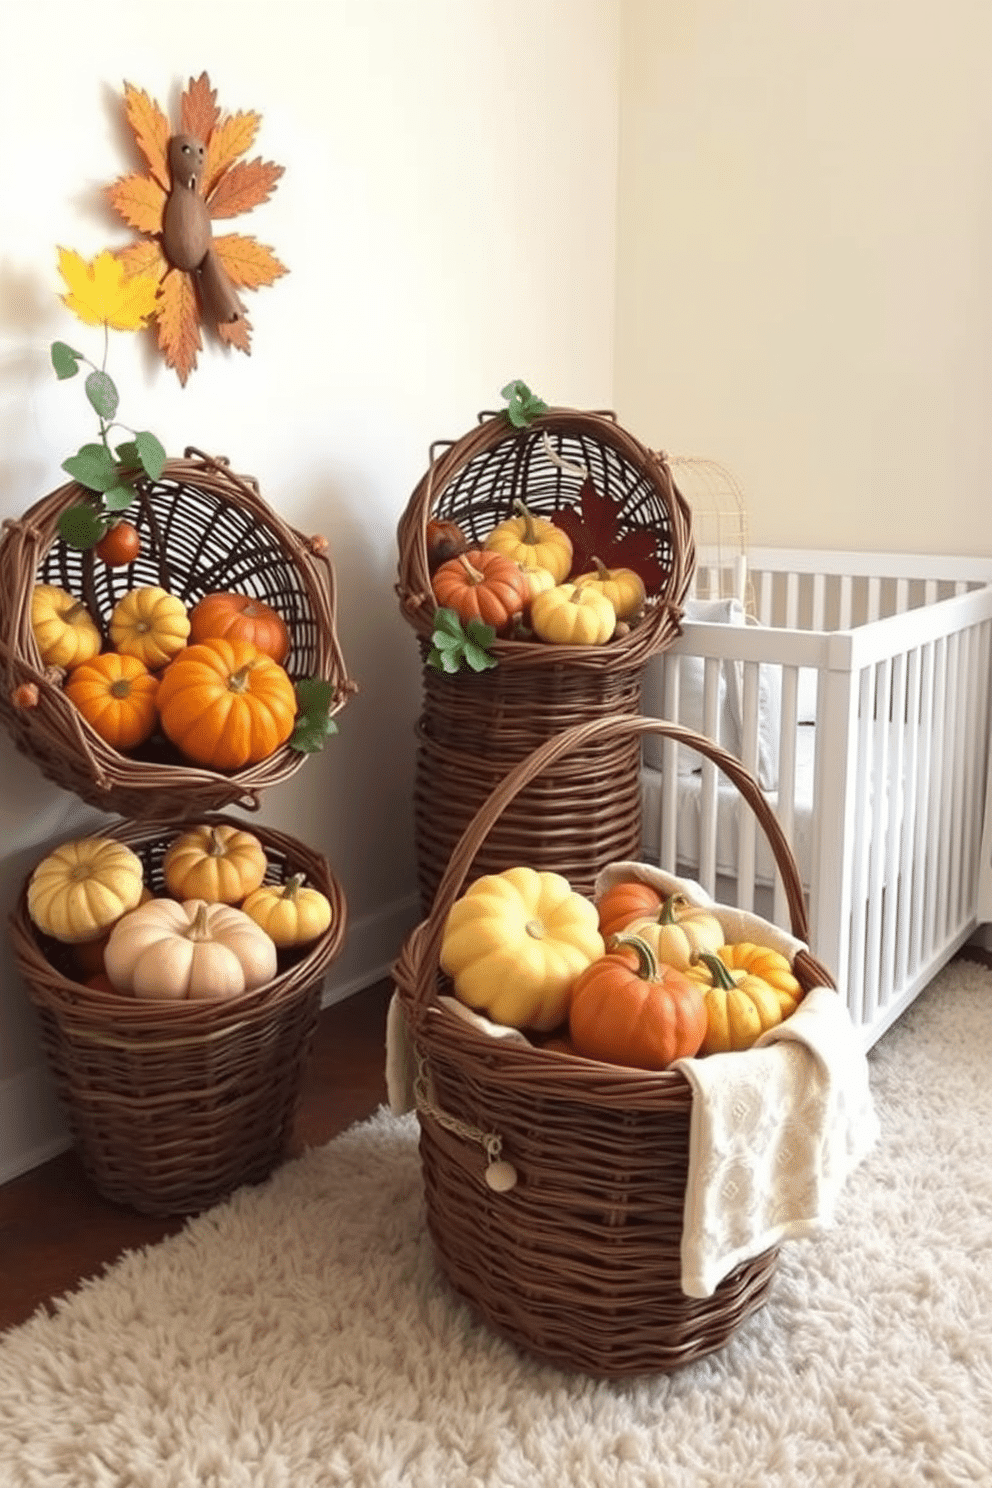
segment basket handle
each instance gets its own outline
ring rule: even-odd
[[[505,808],[534,777],[567,753],[607,738],[622,738],[654,733],[689,746],[709,759],[732,781],[753,811],[771,846],[785,889],[794,937],[808,943],[808,919],[800,876],[788,839],[756,780],[739,760],[707,737],[677,724],[642,715],[607,715],[579,724],[550,737],[503,777],[466,827],[452,850],[448,864],[438,884],[431,910],[421,929],[420,964],[438,965],[445,923],[478,850]]]

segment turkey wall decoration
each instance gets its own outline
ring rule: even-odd
[[[240,295],[270,284],[287,271],[270,248],[241,233],[215,233],[214,224],[249,211],[268,200],[284,168],[258,158],[242,159],[253,145],[262,118],[256,112],[221,113],[206,73],[190,81],[180,99],[178,131],[174,132],[163,109],[144,92],[126,83],[123,110],[147,170],[123,176],[105,189],[111,208],[141,237],[118,253],[126,275],[152,275],[158,284],[154,313],[159,351],[184,386],[196,364],[204,326],[215,332],[220,341],[250,355],[252,330]]]

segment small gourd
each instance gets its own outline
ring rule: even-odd
[[[433,573],[440,565],[468,550],[470,545],[462,528],[454,521],[436,518],[427,521],[425,529],[425,540],[429,572]]]
[[[157,701],[163,732],[185,756],[199,764],[222,770],[238,770],[267,758],[289,739],[294,727],[297,705],[294,687],[284,668],[248,642],[211,638],[186,648],[164,671]]]
[[[500,633],[507,633],[516,617],[522,613],[529,597],[526,581],[517,562],[494,551],[476,549],[458,556],[441,565],[432,576],[432,590],[438,606],[454,610],[464,624],[479,618]]]
[[[65,693],[97,734],[114,748],[125,751],[136,747],[148,739],[154,731],[158,716],[156,703],[159,681],[138,657],[111,651],[102,653],[74,668],[64,686]]]
[[[573,890],[566,877],[555,873],[519,866],[478,878],[452,907],[445,922],[440,957],[441,968],[452,978],[456,997],[500,1024],[546,1032],[557,1028],[566,1018],[571,985],[577,975],[592,961],[605,954],[595,904]]]
[[[672,894],[666,898],[657,911],[646,917],[634,919],[626,928],[627,933],[638,936],[647,941],[658,960],[682,970],[688,970],[701,951],[716,952],[725,944],[722,924],[716,915],[701,907],[693,906],[682,894]]]
[[[156,671],[167,665],[185,646],[190,633],[190,623],[186,607],[182,600],[159,586],[142,586],[126,592],[114,607],[109,624],[109,633],[112,646],[116,651],[138,657],[150,671]]]
[[[166,1001],[199,1000],[233,997],[262,986],[277,974],[277,952],[272,940],[243,910],[224,904],[208,904],[202,900],[178,901],[154,898],[125,916],[114,927],[104,953],[105,971],[116,991],[141,999]]]
[[[617,622],[616,612],[608,599],[592,587],[578,588],[574,584],[565,583],[539,594],[533,599],[530,609],[531,624],[536,635],[546,642],[564,645],[591,646],[603,645],[612,638]]]
[[[774,989],[763,979],[743,969],[730,971],[719,954],[703,952],[688,973],[703,989],[707,1018],[707,1030],[700,1051],[703,1055],[749,1049],[763,1033],[782,1022],[782,1005]]]
[[[85,604],[58,586],[42,584],[34,587],[31,600],[31,621],[33,634],[43,665],[70,669],[99,654],[102,643],[100,632]]]
[[[574,582],[578,588],[593,587],[610,601],[619,621],[630,621],[640,616],[646,602],[646,591],[644,583],[639,574],[630,568],[609,568],[597,557],[593,557],[594,570],[577,576]]]
[[[277,610],[265,602],[248,595],[231,592],[217,592],[206,595],[189,612],[190,627],[189,638],[191,645],[209,638],[222,637],[232,641],[241,640],[249,642],[280,664],[284,663],[290,651],[290,635],[285,622]]]
[[[91,836],[65,842],[51,852],[35,867],[27,886],[27,905],[29,917],[42,932],[61,942],[73,945],[97,939],[126,913],[139,905],[143,888],[143,867],[140,859],[128,846],[113,838]]]
[[[258,925],[268,933],[278,948],[289,948],[312,943],[328,930],[332,921],[332,907],[328,898],[319,890],[305,885],[303,875],[293,874],[282,884],[262,885],[247,896],[241,907]]]
[[[662,904],[662,897],[652,886],[637,880],[623,880],[612,885],[604,891],[597,901],[601,932],[605,938],[619,933],[636,920],[650,917]]]
[[[619,936],[614,949],[582,972],[572,987],[569,1011],[569,1035],[576,1051],[583,1056],[630,1067],[661,1071],[681,1057],[692,1057],[699,1050],[707,1029],[707,1017],[701,988],[681,971],[657,961],[649,945],[638,936]]]
[[[570,572],[573,556],[573,546],[568,534],[549,519],[532,514],[523,501],[518,498],[513,501],[513,510],[518,514],[499,523],[488,536],[485,543],[486,548],[510,558],[526,569],[543,568],[551,571],[557,584],[561,584]]]
[[[267,867],[267,858],[260,839],[249,831],[224,823],[206,823],[187,828],[171,842],[162,858],[162,872],[168,892],[180,900],[203,899],[211,903],[239,904],[262,884]]]

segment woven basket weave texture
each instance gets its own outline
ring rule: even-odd
[[[446,915],[465,885],[469,865],[500,815],[532,778],[596,739],[638,738],[648,731],[692,745],[729,776],[767,835],[784,882],[794,936],[806,942],[808,934],[803,890],[788,842],[758,786],[740,762],[701,735],[657,720],[619,716],[578,725],[542,745],[505,776],[464,831],[441,881],[431,912],[407,939],[393,973],[420,1069],[418,1108],[428,1227],[441,1268],[452,1284],[494,1328],[533,1355],[594,1376],[614,1377],[672,1370],[721,1347],[766,1297],[778,1254],[774,1249],[740,1266],[707,1299],[690,1298],[681,1291],[681,1246],[693,1090],[680,1071],[649,1073],[490,1038],[445,1008],[438,995],[452,989],[438,967]],[[495,1150],[518,1171],[518,1183],[507,1192],[492,1192],[482,1177]],[[803,950],[792,967],[803,988],[834,985],[828,970]]]
[[[499,778],[541,742],[590,719],[640,711],[642,669],[647,660],[675,639],[695,560],[689,508],[674,484],[665,458],[647,448],[608,414],[555,408],[517,430],[503,414],[481,414],[478,428],[434,454],[398,525],[398,593],[401,610],[419,637],[424,700],[417,730],[415,833],[421,900],[427,913],[454,843]],[[604,646],[572,646],[499,638],[490,647],[498,666],[477,674],[463,669],[454,675],[439,672],[427,663],[435,609],[426,543],[427,523],[433,519],[456,522],[472,545],[482,546],[488,533],[522,500],[535,516],[581,515],[587,474],[599,496],[613,503],[616,539],[634,538],[644,545],[658,581],[649,585],[645,615],[629,634]],[[538,868],[552,861],[566,861],[576,887],[588,891],[607,862],[637,855],[641,826],[638,740],[599,738],[512,803],[492,833],[472,876],[523,861]]]
[[[232,999],[166,1002],[147,1001],[87,988],[75,980],[69,951],[37,930],[27,912],[27,882],[11,915],[10,930],[15,956],[40,1022],[41,1039],[72,1136],[88,1177],[104,1197],[150,1214],[191,1213],[210,1206],[242,1184],[263,1180],[285,1155],[318,1018],[325,972],[343,944],[347,914],[343,891],[324,858],[286,834],[252,824],[269,860],[265,882],[280,883],[299,872],[332,902],[332,925],[318,940],[294,952],[280,951],[277,976],[263,987]],[[164,892],[161,858],[177,831],[175,823],[119,823],[104,832],[126,843],[143,860],[146,883],[154,893]],[[243,827],[244,822],[213,814],[204,821]]]
[[[142,552],[131,566],[107,567],[92,552],[71,548],[57,534],[61,512],[85,499],[88,493],[72,481],[44,498],[19,519],[4,521],[0,546],[0,718],[20,750],[35,761],[46,777],[99,809],[133,819],[192,818],[234,805],[256,811],[262,791],[294,774],[307,757],[287,744],[263,761],[236,772],[219,772],[187,762],[160,733],[134,754],[123,755],[99,737],[63,692],[61,673],[43,668],[31,627],[31,594],[36,583],[53,584],[84,600],[106,639],[109,615],[126,590],[145,585],[159,585],[191,606],[207,593],[220,590],[238,591],[271,604],[286,621],[293,645],[285,667],[294,682],[313,676],[332,684],[331,717],[341,710],[356,686],[348,678],[337,635],[335,580],[323,539],[309,539],[284,522],[262,498],[253,479],[234,474],[224,462],[187,449],[185,459],[168,461],[158,482],[143,481],[128,516],[142,536]],[[40,697],[36,707],[15,707],[13,693],[24,683],[35,684]]]

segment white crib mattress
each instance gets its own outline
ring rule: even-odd
[[[795,803],[790,842],[803,887],[809,890],[812,858],[815,737],[814,725],[802,725],[797,730]],[[677,775],[677,871],[695,878],[699,865],[702,775],[700,770]],[[741,813],[752,813],[731,781],[718,774],[717,795],[716,868],[719,876],[736,878]],[[662,772],[649,764],[642,768],[642,852],[648,860],[659,861]],[[771,848],[759,826],[756,831],[757,850],[756,884],[769,887],[774,881],[775,863]],[[774,810],[778,802],[778,792],[767,792],[767,797]]]

